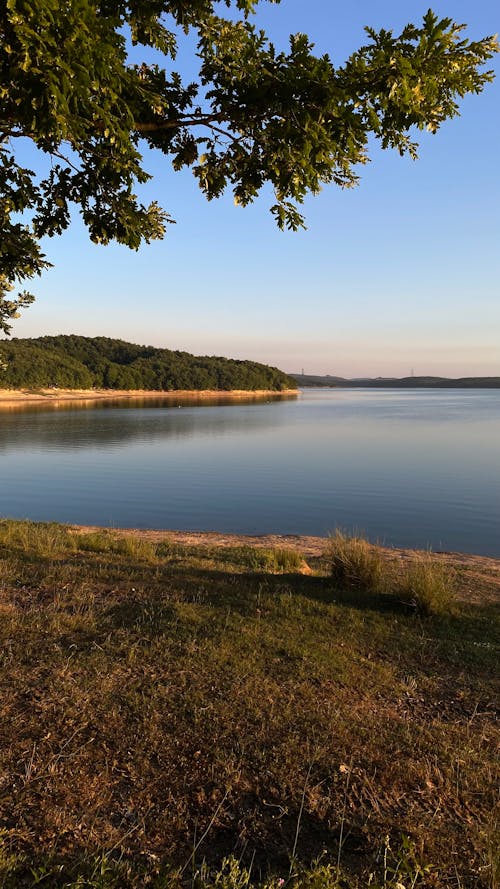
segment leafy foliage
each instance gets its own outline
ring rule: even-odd
[[[14,339],[2,343],[0,347],[0,388],[47,387],[70,388],[101,388],[131,390],[229,390],[233,389],[252,390],[264,389],[277,391],[296,388],[295,381],[276,368],[250,361],[234,360],[218,357],[197,357],[185,352],[135,345],[123,341],[102,337],[61,336],[48,336],[35,339]]]
[[[12,299],[8,293],[19,283],[41,273],[48,264],[40,250],[39,238],[60,233],[69,226],[72,204],[79,208],[93,242],[106,244],[113,239],[136,250],[142,242],[162,237],[171,217],[154,202],[145,207],[134,192],[149,176],[142,166],[141,150],[144,143],[168,156],[175,170],[190,166],[208,200],[230,187],[238,204],[248,205],[268,181],[277,195],[271,210],[280,228],[296,229],[304,223],[296,205],[330,181],[347,188],[358,181],[357,166],[366,162],[369,137],[375,136],[382,145],[415,155],[417,149],[409,134],[414,127],[435,132],[444,120],[457,114],[459,97],[482,90],[493,74],[481,68],[498,48],[493,37],[471,42],[463,38],[463,26],[427,12],[421,28],[408,24],[400,35],[367,29],[369,42],[337,68],[327,55],[316,57],[306,34],[291,35],[289,52],[279,52],[249,20],[258,0],[225,0],[229,18],[213,0],[73,0],[63,5],[56,0],[6,0],[0,12],[0,326],[7,333],[15,313],[32,299],[24,290]],[[192,30],[197,36],[200,65],[197,83],[185,82],[173,68],[179,37]],[[29,138],[49,162],[40,176],[16,162],[16,139]],[[129,43],[158,50],[163,64],[130,64]]]

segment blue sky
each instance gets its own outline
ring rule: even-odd
[[[77,216],[66,235],[46,241],[46,254],[55,266],[31,287],[38,300],[15,324],[13,336],[70,333],[108,336],[199,353],[262,360],[287,370],[348,376],[425,374],[462,375],[500,375],[500,228],[498,158],[500,139],[500,84],[498,80],[481,95],[464,99],[460,116],[444,125],[437,135],[419,134],[421,156],[417,162],[375,149],[356,190],[342,191],[332,185],[306,203],[307,231],[294,234],[277,232],[268,209],[272,198],[266,192],[250,209],[235,208],[231,195],[207,204],[190,172],[173,173],[164,158],[147,155],[145,165],[155,178],[144,188],[144,199],[156,199],[177,219],[165,239],[135,253],[118,246],[92,246]],[[335,4],[328,0],[283,0],[279,7],[261,3],[257,18],[278,46],[286,46],[289,32],[308,32],[319,52],[327,52],[337,64],[364,41],[363,25],[399,29],[409,21],[419,22],[429,3],[355,0],[349,4]],[[467,35],[474,39],[499,31],[500,14],[496,0],[439,0],[433,10],[468,25]]]

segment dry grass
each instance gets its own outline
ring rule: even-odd
[[[497,889],[494,830],[498,780],[498,727],[494,719],[498,652],[494,607],[457,603],[452,610],[424,617],[396,599],[333,586],[327,571],[305,576],[293,571],[294,558],[277,554],[255,565],[255,550],[188,547],[158,542],[146,550],[110,532],[86,538],[58,526],[3,522],[0,533],[0,887],[116,889],[199,887],[279,889],[281,879],[291,889],[344,889],[434,887],[441,889]]]
[[[438,563],[429,555],[419,555],[405,565],[396,580],[394,587],[394,593],[404,601],[416,608],[421,614],[443,614],[452,612],[456,599],[456,572],[448,566]]]
[[[335,533],[330,539],[329,553],[331,561],[331,576],[336,587],[351,589],[373,593],[378,593],[386,589],[386,567],[383,559],[379,551],[362,537],[349,535],[337,529]]]

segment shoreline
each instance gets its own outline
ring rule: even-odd
[[[241,547],[272,549],[288,549],[298,551],[305,559],[320,562],[328,558],[329,537],[293,534],[274,534],[252,535],[204,531],[194,531],[170,529],[142,529],[68,524],[67,528],[76,534],[107,533],[119,537],[133,537],[155,544],[166,542],[188,547],[231,549]],[[418,556],[429,556],[444,565],[456,569],[461,576],[458,594],[459,598],[470,603],[500,603],[500,558],[459,552],[438,551],[430,553],[426,550],[390,547],[372,544],[373,548],[379,550],[388,561],[404,563]]]
[[[169,399],[204,400],[220,398],[227,399],[234,399],[271,397],[296,397],[299,393],[299,389],[275,390],[126,390],[97,389],[93,390],[73,389],[34,389],[24,388],[22,389],[0,389],[0,408],[33,403],[42,403],[53,404],[59,402],[94,402],[111,400],[156,399]]]

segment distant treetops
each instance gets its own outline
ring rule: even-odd
[[[91,338],[73,335],[61,335],[27,339],[13,339],[0,342],[0,389],[33,387],[44,388],[50,387],[83,389],[98,388],[128,390],[247,390],[252,391],[262,389],[280,391],[297,388],[296,382],[279,369],[251,361],[235,360],[219,357],[198,357],[185,352],[132,344],[120,340],[103,337]]]

